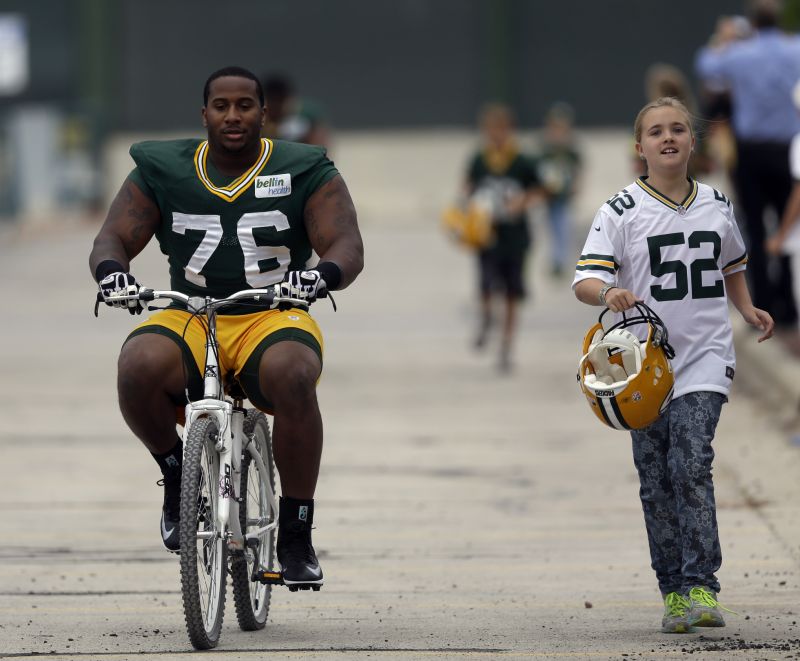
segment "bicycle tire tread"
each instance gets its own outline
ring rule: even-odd
[[[180,530],[181,544],[180,564],[181,568],[181,588],[187,632],[193,646],[197,649],[211,649],[217,645],[223,621],[226,596],[226,579],[227,571],[225,555],[225,544],[221,545],[223,566],[220,578],[218,616],[211,631],[206,631],[203,619],[203,611],[200,601],[197,562],[196,531],[198,486],[204,445],[208,436],[217,427],[210,418],[201,418],[194,422],[189,432],[184,453],[184,463],[182,481],[181,516]],[[185,540],[192,538],[194,545],[190,546]]]
[[[246,560],[242,558],[233,558],[231,566],[231,579],[235,607],[238,624],[242,630],[251,631],[263,629],[268,618],[271,604],[271,586],[267,588],[264,595],[264,615],[262,620],[254,611],[250,595],[250,573]],[[269,472],[272,488],[274,484],[275,472],[272,451],[270,428],[266,417],[262,412],[249,409],[246,416],[243,427],[243,433],[249,437],[253,435],[259,422],[263,421],[266,441],[266,452],[262,452],[262,458]],[[240,495],[246,503],[246,489],[247,471],[251,459],[248,454],[242,461],[242,482],[243,486]],[[240,503],[240,523],[244,531],[246,513]],[[274,534],[271,541],[273,547],[269,556],[274,557]]]

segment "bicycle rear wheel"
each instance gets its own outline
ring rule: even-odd
[[[191,425],[186,443],[182,476],[180,522],[180,551],[181,587],[187,631],[192,645],[197,649],[209,649],[217,646],[222,624],[226,591],[226,558],[227,546],[217,522],[219,459],[215,446],[219,433],[217,423],[211,418],[200,418]]]
[[[276,520],[277,514],[270,505],[267,493],[274,492],[274,465],[269,425],[265,414],[249,409],[244,424],[244,434],[252,439],[253,448],[260,456],[267,470],[268,483],[265,481],[249,451],[244,450],[242,462],[239,514],[242,533],[246,535]],[[250,581],[254,569],[262,568],[271,569],[274,562],[275,528],[259,536],[257,548],[247,548],[243,554],[232,559],[231,578],[238,622],[242,630],[258,630],[265,626],[270,605],[271,585]]]

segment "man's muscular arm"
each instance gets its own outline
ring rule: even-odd
[[[160,212],[156,204],[141,191],[130,179],[126,179],[112,203],[103,225],[95,238],[89,261],[91,272],[94,277],[98,266],[101,262],[108,260],[117,261],[127,272],[131,259],[139,254],[153,236],[160,222]]]
[[[341,289],[350,284],[363,269],[363,243],[358,226],[355,208],[346,185],[341,176],[337,175],[314,192],[308,200],[304,210],[304,222],[312,246],[319,256],[321,262],[334,262],[341,271],[341,280],[336,288]]]

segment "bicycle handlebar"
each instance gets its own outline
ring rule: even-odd
[[[148,302],[160,299],[167,299],[182,303],[192,310],[196,311],[220,308],[242,300],[251,300],[255,302],[261,302],[271,305],[276,301],[306,307],[308,306],[308,301],[287,297],[279,297],[279,289],[277,285],[267,289],[242,290],[222,299],[215,299],[208,297],[192,297],[177,291],[167,290],[155,290],[142,288],[136,296],[121,296],[112,298],[122,300],[137,299],[144,302]]]
[[[211,309],[218,309],[239,301],[251,299],[255,302],[262,302],[271,306],[276,302],[293,306],[306,308],[311,304],[307,300],[279,295],[280,285],[276,284],[266,289],[251,289],[238,291],[225,298],[219,299],[214,299],[210,297],[191,297],[181,292],[170,290],[154,290],[143,287],[135,294],[126,295],[110,296],[109,300],[123,301],[136,300],[144,302],[149,302],[160,299],[167,299],[185,304],[190,312],[206,312]],[[95,309],[95,316],[98,316],[99,305],[103,300],[102,295],[98,293]],[[333,298],[328,291],[320,292],[319,298],[329,297],[334,305]]]

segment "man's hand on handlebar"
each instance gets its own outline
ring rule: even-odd
[[[140,314],[144,308],[141,302],[137,299],[133,298],[125,300],[115,300],[115,297],[126,296],[134,296],[138,294],[141,287],[132,274],[123,272],[113,272],[105,277],[98,283],[99,289],[99,296],[106,305],[118,308],[127,308],[130,314]]]
[[[284,297],[306,302],[310,304],[319,298],[327,296],[327,287],[325,281],[319,271],[315,270],[295,270],[286,272],[283,282],[279,283],[279,297]]]

